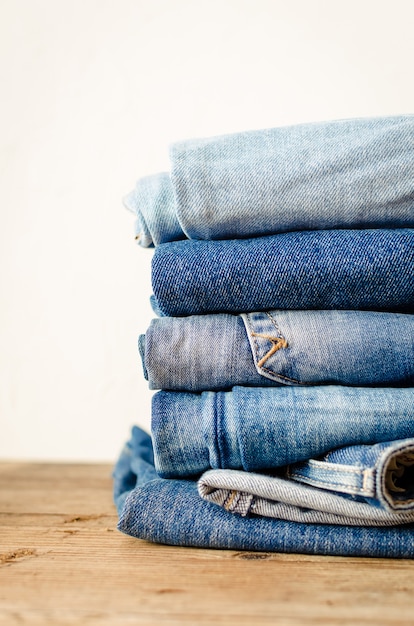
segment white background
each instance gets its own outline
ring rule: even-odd
[[[167,147],[173,140],[317,120],[414,112],[414,1],[348,0],[344,2],[324,0],[0,0],[0,171],[1,211],[0,234],[1,274],[0,344],[0,457],[5,459],[114,460],[134,423],[149,428],[151,394],[142,376],[136,344],[138,334],[145,331],[152,315],[149,305],[151,252],[135,246],[131,216],[122,206],[122,199],[139,177],[168,168]]]

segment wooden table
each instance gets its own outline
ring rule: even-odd
[[[414,624],[414,561],[290,555],[182,548],[156,545],[127,537],[116,530],[116,514],[112,503],[110,466],[98,465],[0,463],[0,624],[10,626],[25,624],[58,626],[81,625],[165,624],[170,625],[227,624],[232,625],[291,624],[376,624]]]

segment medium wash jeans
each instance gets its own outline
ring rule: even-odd
[[[209,470],[202,475],[198,483],[199,494],[207,500],[223,506],[226,510],[246,516],[252,514],[315,523],[336,523],[352,525],[392,525],[412,522],[414,514],[414,438],[372,445],[350,446],[335,449],[319,459],[312,459],[283,468],[276,476],[233,470]]]
[[[241,469],[252,472],[272,469],[316,458],[336,448],[351,445],[372,444],[414,437],[414,388],[375,388],[328,385],[324,386],[234,387],[231,391],[194,393],[165,391],[156,392],[152,399],[152,431],[156,472],[163,478],[173,478],[200,474],[209,469]]]
[[[144,372],[151,389],[197,391],[226,389],[238,385],[251,386],[306,385],[326,383],[359,386],[414,385],[414,315],[393,313],[361,311],[289,311],[277,310],[236,315],[224,314],[198,315],[183,317],[163,317],[152,320],[145,336],[141,335],[139,343]]]
[[[186,237],[193,239],[224,239],[257,236],[304,229],[414,227],[414,115],[391,117],[341,120],[246,132],[218,137],[180,142],[171,147],[171,176],[165,173],[142,179],[125,199],[125,204],[137,217],[137,239],[142,246],[156,245]]]
[[[114,497],[119,515],[118,529],[131,536],[159,543],[208,548],[224,548],[237,550],[270,551],[327,555],[404,558],[414,558],[414,524],[377,527],[295,522],[258,515],[249,516],[235,515],[214,503],[206,501],[200,497],[195,480],[166,480],[159,477],[154,469],[151,438],[139,428],[134,427],[131,439],[124,448],[114,470]]]
[[[221,241],[183,241],[163,244],[155,248],[152,261],[153,307],[157,314],[168,316],[182,316],[217,312],[234,313],[276,309],[295,310],[352,310],[356,309],[414,313],[414,229],[373,230],[329,230],[294,232],[259,238]]]

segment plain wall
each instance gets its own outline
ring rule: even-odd
[[[149,429],[151,394],[143,377],[137,349],[137,336],[146,330],[152,315],[149,304],[151,251],[138,248],[133,239],[133,217],[122,207],[122,199],[139,177],[168,168],[168,146],[173,140],[326,119],[414,113],[413,46],[414,3],[410,0],[379,1],[281,0],[2,0],[0,7],[0,125],[1,253],[0,368],[0,457],[6,459],[84,460],[114,460],[135,422]]]

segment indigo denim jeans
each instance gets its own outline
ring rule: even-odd
[[[414,313],[414,229],[371,230],[329,230],[294,232],[259,238],[221,241],[184,241],[162,244],[155,249],[152,262],[153,307],[158,315],[181,316],[218,312],[237,313],[278,309],[293,310],[367,310]]]
[[[236,387],[230,391],[191,393],[187,392],[159,391],[152,397],[152,431],[156,472],[165,479],[199,474],[209,469],[242,469],[246,471],[262,471],[316,458],[336,448],[351,445],[372,444],[414,437],[414,388],[375,388],[329,385],[325,386]]]
[[[241,315],[219,314],[155,318],[151,323],[145,335],[141,336],[139,342],[144,372],[151,389],[191,391],[218,390],[240,385],[249,386],[307,385],[324,383],[359,386],[414,386],[414,315],[393,313],[361,311],[275,311],[254,312]]]
[[[196,481],[179,479],[166,480],[159,477],[154,469],[151,438],[139,428],[134,427],[131,439],[125,446],[114,470],[114,497],[119,515],[118,529],[131,536],[154,542],[174,545],[242,550],[353,556],[403,558],[414,558],[414,524],[405,524],[379,527],[295,522],[258,515],[246,516],[231,513],[215,503],[204,500],[198,493]]]
[[[245,132],[217,137],[179,142],[170,147],[171,174],[164,173],[142,179],[125,199],[125,205],[137,216],[136,237],[142,246],[156,245],[186,237],[193,239],[223,239],[258,236],[303,229],[414,227],[414,115],[390,117],[340,120]]]

